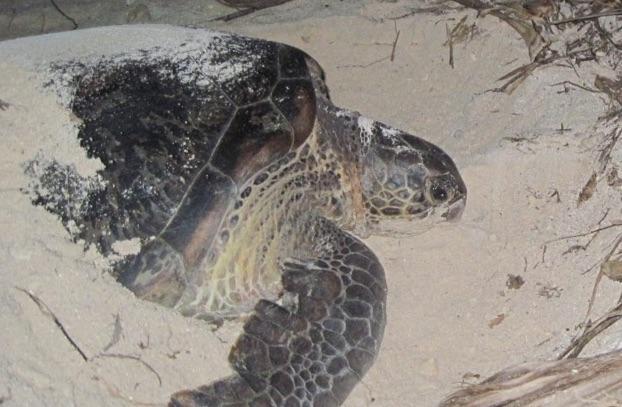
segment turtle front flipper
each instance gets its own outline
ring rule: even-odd
[[[282,285],[287,294],[297,298],[297,304],[291,311],[277,304],[264,300],[259,301],[230,354],[229,360],[237,374],[196,389],[182,391],[173,395],[169,406],[323,406],[340,406],[372,364],[378,352],[384,331],[385,317],[386,286],[383,269],[375,256],[362,242],[337,228],[330,222],[320,219],[310,232],[313,241],[304,252],[315,257],[301,261],[286,261],[282,266]]]

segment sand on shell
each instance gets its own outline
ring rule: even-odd
[[[600,186],[591,200],[578,207],[576,198],[595,167],[598,139],[594,125],[606,109],[600,97],[587,92],[562,92],[553,84],[578,78],[571,68],[552,67],[536,72],[511,95],[489,92],[498,78],[529,60],[523,41],[509,27],[491,18],[478,20],[478,32],[471,41],[454,46],[455,68],[449,67],[445,25],[465,17],[475,20],[473,12],[457,12],[443,16],[417,14],[394,22],[375,18],[387,12],[387,3],[370,2],[354,15],[302,19],[274,24],[239,22],[226,27],[232,31],[296,45],[314,56],[325,69],[334,102],[423,137],[443,147],[455,159],[470,192],[463,220],[410,238],[374,237],[367,240],[384,264],[389,287],[387,328],[381,352],[375,364],[344,405],[349,406],[434,405],[459,386],[518,362],[551,359],[571,340],[584,316],[596,273],[583,273],[608,250],[616,230],[605,231],[584,251],[564,253],[577,241],[559,241],[543,246],[548,240],[593,229],[608,209],[611,221],[620,216],[619,190]],[[22,163],[50,147],[84,163],[84,171],[93,170],[74,138],[76,122],[59,103],[56,95],[39,89],[31,71],[20,60],[19,43],[0,42],[0,99],[5,103],[0,111],[0,225],[0,344],[0,396],[6,405],[25,406],[64,405],[93,406],[162,405],[175,390],[205,384],[230,372],[225,358],[240,326],[230,322],[214,333],[208,324],[136,299],[104,272],[105,262],[95,251],[83,252],[51,214],[32,206],[21,190],[27,182]],[[137,29],[110,29],[108,41],[122,40],[133,46],[157,43],[157,38]],[[616,300],[618,285],[605,280],[598,295],[593,315],[606,310]],[[42,299],[86,356],[86,361],[67,340],[45,309],[41,309],[25,292]],[[600,339],[591,352],[620,348],[619,328]],[[172,43],[183,38],[182,32],[172,27],[152,27]],[[519,288],[507,287],[508,275],[521,276],[525,283]],[[393,60],[389,59],[396,26],[400,33]],[[586,65],[578,72],[588,83],[593,74]],[[53,44],[53,36],[36,40]]]

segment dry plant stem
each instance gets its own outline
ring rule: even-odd
[[[514,9],[501,6],[499,7],[492,7],[479,0],[453,0],[466,7],[476,10],[480,13],[485,15],[489,14],[495,16],[509,25],[523,38],[528,47],[529,54],[532,59],[537,59],[537,55],[545,48],[547,44],[534,27],[531,21],[520,16],[516,16],[516,10]]]
[[[622,132],[619,128],[615,128],[609,135],[611,138],[602,150],[598,158],[599,166],[599,173],[604,173],[607,167],[611,160],[611,156],[614,149],[619,139]]]
[[[604,274],[601,268],[595,280],[585,317],[583,322],[584,330],[579,336],[574,338],[571,343],[558,357],[558,359],[578,357],[585,346],[595,337],[616,322],[622,317],[622,296],[620,297],[616,306],[609,311],[602,317],[592,323],[587,321],[594,304],[598,288]],[[622,243],[622,234],[616,240],[608,254],[598,264],[602,264],[610,260]]]
[[[464,28],[467,16],[463,16],[460,20],[450,31],[448,24],[446,24],[446,31],[447,39],[444,45],[448,45],[449,51],[449,64],[452,69],[454,68],[454,50],[453,46],[455,41],[455,39],[459,39],[460,35],[460,31]]]
[[[593,233],[588,242],[582,245],[578,244],[570,247],[565,251],[561,254],[564,255],[579,250],[587,250],[587,249],[594,241],[598,236],[600,232],[595,232],[597,233]],[[606,218],[610,212],[610,208],[607,208],[604,213],[601,217],[597,224],[598,226],[602,225],[602,223]],[[586,274],[585,272],[582,274]]]
[[[584,16],[580,16],[551,22],[548,24],[554,25],[558,25],[577,22],[597,19],[603,17],[611,16],[622,15],[622,10],[612,10],[612,11],[601,13],[597,13]]]
[[[219,2],[226,5],[237,9],[237,11],[228,14],[214,19],[211,21],[223,21],[227,22],[250,14],[263,9],[283,4],[292,0],[219,0]]]
[[[456,2],[468,8],[475,9],[475,10],[482,11],[490,9],[490,6],[479,0],[453,0]]]
[[[392,20],[398,20],[410,17],[417,14],[423,14],[430,13],[435,15],[439,15],[455,11],[453,12],[463,10],[463,7],[459,6],[460,7],[449,7],[444,3],[439,5],[430,7],[413,8],[408,12],[398,16],[389,18],[387,19]]]
[[[366,64],[356,64],[338,65],[337,68],[366,68],[390,59],[390,55],[375,60],[370,62]]]
[[[396,20],[394,20],[394,24],[395,38],[392,44],[392,50],[390,56],[390,61],[393,62],[395,58],[396,47],[399,39],[400,33],[400,32],[397,28],[397,24]]]
[[[598,273],[594,285],[588,305],[584,322],[585,326],[587,321],[592,310],[596,295],[598,287],[603,276],[603,272],[601,268]],[[622,243],[622,236],[619,236],[616,240],[612,248],[607,255],[599,264],[602,264],[610,260],[610,259],[614,254]]]
[[[584,330],[579,337],[575,338],[571,343],[558,357],[559,360],[566,359],[577,358],[588,343],[598,335],[622,318],[622,297],[616,306],[610,310],[603,316],[592,323],[588,323]]]
[[[620,396],[622,379],[622,351],[616,351],[590,358],[568,359],[557,361],[529,363],[501,371],[479,384],[467,387],[451,395],[440,404],[441,407],[474,406],[511,406],[546,405],[555,398],[555,405],[616,405],[599,403],[613,396]],[[577,403],[580,399],[584,403]]]
[[[80,355],[85,362],[88,361],[88,358],[69,334],[61,322],[45,303],[39,298],[25,289],[18,287],[14,287],[18,290],[26,294],[38,307],[43,314],[51,318],[56,325],[60,330],[64,336],[71,345]]]
[[[618,50],[622,50],[622,45],[618,44],[613,40],[612,35],[612,34],[608,32],[603,28],[598,20],[595,21],[595,26],[599,32],[599,34],[603,37],[613,46]]]
[[[374,60],[366,64],[356,64],[338,65],[337,67],[338,69],[343,68],[366,68],[373,65],[380,63],[386,60],[393,62],[395,58],[396,49],[400,34],[400,32],[397,28],[397,24],[394,20],[394,29],[395,35],[394,39],[392,43],[381,43],[375,45],[391,45],[391,53],[387,56]]]
[[[575,238],[588,236],[602,231],[617,227],[622,226],[622,222],[613,222],[611,224],[593,229],[587,232],[571,235],[564,236],[546,241],[544,244],[545,245],[556,242]]]
[[[447,40],[449,51],[449,64],[452,69],[454,68],[453,48],[453,39],[448,25],[446,23],[446,30],[448,39]]]
[[[120,354],[102,353],[97,355],[92,359],[103,358],[116,358],[120,359],[133,360],[138,362],[145,367],[155,375],[157,380],[160,387],[162,386],[162,381],[161,377],[157,371],[150,365],[139,357],[137,356]]]
[[[510,94],[532,73],[538,68],[547,65],[560,59],[566,58],[568,56],[553,56],[542,60],[537,60],[519,67],[513,70],[499,78],[498,81],[508,80],[505,84],[498,88],[492,89],[495,92],[503,92]]]
[[[258,11],[258,9],[252,8],[248,8],[246,9],[238,10],[234,12],[227,14],[223,16],[212,19],[211,21],[221,21],[228,22],[233,20],[253,13],[257,11]]]
[[[115,318],[113,334],[108,344],[104,347],[103,351],[105,352],[107,351],[119,342],[120,339],[122,334],[122,327],[119,314],[115,314]]]
[[[56,0],[50,0],[50,2],[55,9],[66,19],[71,22],[73,26],[73,30],[77,29],[79,27],[77,23],[73,18],[69,16],[59,7],[55,1]]]
[[[573,86],[580,89],[593,93],[602,93],[601,91],[590,88],[583,86],[571,81],[565,81],[554,83],[548,86],[564,86],[564,91],[557,92],[560,93],[566,93],[569,89],[565,86],[568,85]]]

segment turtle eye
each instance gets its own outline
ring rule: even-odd
[[[448,200],[449,194],[448,190],[445,187],[442,183],[441,183],[436,182],[431,185],[430,190],[430,194],[433,199],[436,203],[442,203]]]

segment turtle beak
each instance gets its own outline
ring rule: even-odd
[[[452,173],[455,184],[455,194],[450,202],[447,210],[442,217],[446,220],[450,222],[456,222],[460,220],[465,208],[467,199],[467,189],[465,184],[462,178],[457,169]]]
[[[442,216],[446,221],[454,223],[460,220],[466,205],[466,193],[463,196],[452,202],[446,212]]]

